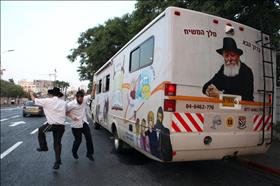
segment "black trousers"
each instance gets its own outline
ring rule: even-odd
[[[39,129],[38,133],[38,137],[39,145],[41,149],[48,149],[45,132],[52,131],[53,133],[53,141],[54,139],[53,147],[55,152],[55,156],[56,162],[61,162],[61,151],[62,147],[61,140],[65,130],[65,126],[63,125],[59,125],[55,124],[51,125],[47,124],[43,124]]]
[[[72,132],[74,137],[74,140],[72,150],[73,153],[77,153],[77,152],[82,141],[82,134],[84,134],[86,140],[87,154],[88,155],[93,155],[94,151],[94,149],[91,134],[90,129],[87,123],[83,123],[83,127],[81,128],[72,128]]]

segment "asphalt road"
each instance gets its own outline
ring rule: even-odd
[[[95,151],[95,161],[91,162],[86,157],[86,148],[84,138],[79,150],[79,160],[75,160],[72,156],[71,151],[73,139],[71,131],[69,126],[67,126],[62,140],[62,164],[59,170],[53,170],[52,168],[54,161],[54,152],[52,148],[52,134],[48,132],[47,137],[49,152],[36,152],[38,146],[36,129],[46,120],[45,117],[30,117],[22,118],[21,108],[1,108],[1,186],[10,186],[14,185],[25,186],[57,185],[61,186],[80,185],[94,185],[98,186],[103,185],[123,185],[127,186],[140,185],[205,185],[209,186],[213,185],[264,186],[273,186],[280,185],[280,178],[243,165],[235,160],[203,161],[164,164],[151,160],[133,150],[129,150],[122,154],[117,154],[113,149],[113,138],[105,129],[94,130],[91,124],[91,132],[93,136]],[[15,148],[10,151],[6,151],[12,147]]]

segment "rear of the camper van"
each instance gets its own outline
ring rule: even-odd
[[[169,31],[171,36],[170,43],[171,58],[169,62],[171,74],[170,83],[165,85],[165,97],[164,102],[165,126],[169,126],[170,132],[170,138],[172,146],[172,161],[184,161],[214,159],[220,159],[227,156],[261,153],[265,152],[271,143],[272,116],[269,111],[271,104],[271,100],[269,96],[263,98],[263,92],[259,91],[263,88],[263,64],[261,44],[254,42],[261,38],[260,32],[250,27],[245,26],[232,21],[209,15],[179,8],[168,8],[167,14],[171,22]],[[229,94],[220,94],[219,97],[209,97],[202,92],[204,84],[210,80],[219,70],[224,63],[224,57],[215,50],[223,49],[223,41],[225,37],[230,37],[236,42],[237,48],[243,51],[240,60],[253,72],[253,100],[244,100],[241,95]],[[266,81],[266,89],[272,88],[272,82]],[[270,72],[270,67],[266,67],[268,75]],[[241,87],[243,82],[239,82]]]

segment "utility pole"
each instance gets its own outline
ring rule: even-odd
[[[2,54],[6,53],[7,52],[12,52],[16,50],[12,49],[9,49],[11,50],[6,50],[2,52],[1,51],[0,61],[1,65],[0,63],[0,79],[2,79],[3,72],[7,69],[2,68]]]
[[[54,80],[55,82],[57,77],[57,73],[56,69],[54,69],[54,73],[47,74],[50,76],[54,76]]]

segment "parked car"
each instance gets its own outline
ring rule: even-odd
[[[42,107],[37,105],[35,105],[33,101],[27,101],[24,103],[23,110],[23,117],[26,117],[27,115],[32,116],[30,115],[35,115],[44,116],[44,112]]]

